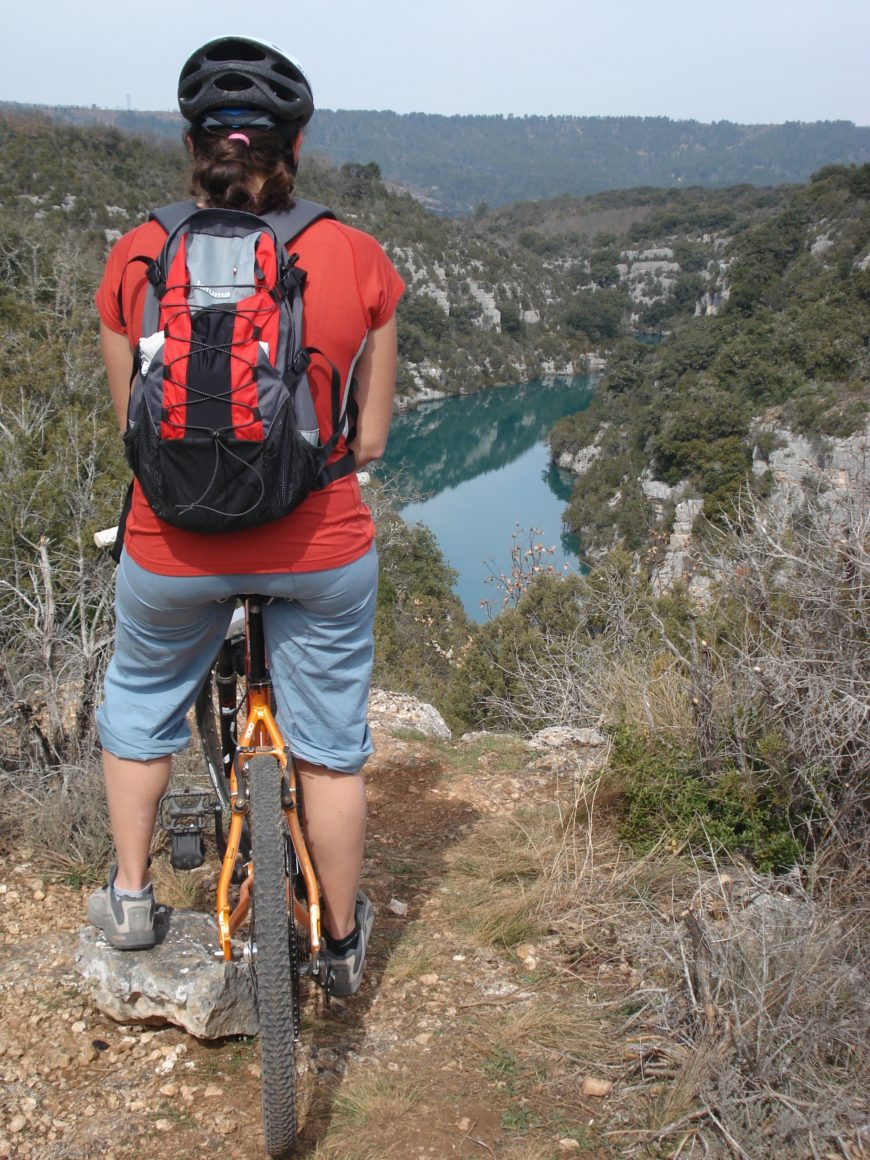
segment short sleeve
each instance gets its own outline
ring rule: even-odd
[[[390,320],[405,289],[405,284],[380,244],[374,237],[354,230],[354,245],[358,283],[364,314],[369,329],[377,329]]]
[[[97,291],[95,301],[100,318],[104,325],[115,332],[127,335],[134,346],[138,340],[145,289],[147,285],[146,273],[148,262],[159,254],[166,236],[162,228],[155,221],[149,221],[136,227],[121,237],[112,248],[108,256],[102,280]]]
[[[127,328],[121,313],[120,288],[130,249],[130,236],[128,233],[116,242],[109,253],[101,282],[96,293],[96,306],[101,320],[108,329],[123,334],[127,333]]]

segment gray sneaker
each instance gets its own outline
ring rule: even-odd
[[[355,908],[355,917],[359,935],[356,946],[342,956],[335,955],[327,949],[327,956],[330,972],[329,992],[338,997],[345,997],[356,993],[361,984],[368,942],[374,921],[374,910],[371,902],[364,892],[358,890]]]
[[[156,944],[156,936],[154,926],[155,902],[152,888],[144,899],[120,898],[115,895],[113,888],[117,872],[117,866],[112,866],[107,885],[92,893],[88,901],[87,912],[88,920],[103,933],[110,944],[117,949],[127,950],[150,949]]]

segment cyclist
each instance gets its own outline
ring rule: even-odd
[[[377,569],[373,523],[353,473],[312,494],[281,520],[242,531],[206,535],[179,529],[158,519],[135,484],[116,584],[116,641],[98,717],[108,803],[117,856],[107,884],[89,898],[88,917],[118,949],[154,946],[154,897],[147,860],[158,804],[169,782],[171,757],[191,739],[185,718],[229,625],[234,594],[254,591],[274,600],[264,606],[264,627],[281,728],[297,761],[304,802],[306,838],[323,892],[324,932],[337,994],[351,994],[359,987],[373,916],[372,904],[359,887],[367,811],[361,769],[372,750],[366,716],[372,661]],[[193,52],[180,74],[178,98],[192,161],[192,191],[200,205],[270,212],[290,207],[303,131],[314,109],[311,86],[296,63],[276,48],[244,37],[223,37]],[[359,415],[352,447],[359,468],[383,454],[392,410],[396,363],[395,308],[405,286],[381,247],[371,236],[330,219],[318,220],[291,244],[308,276],[305,294],[305,343],[326,352],[346,383],[355,378]],[[147,257],[157,256],[166,237],[158,223],[146,222],[123,236],[112,249],[97,296],[103,354],[113,406],[124,430],[133,354],[138,341]],[[322,430],[330,430],[329,371],[315,358],[308,373]]]

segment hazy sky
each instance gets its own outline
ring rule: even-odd
[[[5,0],[0,25],[4,47],[0,99],[39,103],[163,109],[174,108],[177,74],[190,51],[213,36],[234,32],[274,40],[301,62],[312,82],[317,103],[325,108],[390,109],[398,112],[611,115],[662,115],[677,119],[755,123],[844,119],[870,126],[870,1],[858,0],[597,0],[369,0],[313,0],[282,3],[277,0],[151,0],[145,3],[107,0]]]

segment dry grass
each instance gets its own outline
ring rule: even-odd
[[[407,1080],[388,1075],[376,1075],[362,1077],[358,1082],[344,1087],[336,1099],[335,1106],[339,1119],[349,1125],[356,1127],[381,1120],[392,1121],[411,1111],[421,1099],[421,1092],[418,1086]]]
[[[41,782],[28,788],[19,787],[16,797],[16,845],[33,849],[35,860],[48,871],[77,883],[95,884],[103,879],[113,850],[101,770],[94,766],[68,767],[54,771]]]
[[[437,960],[433,952],[432,940],[428,932],[424,931],[417,934],[409,931],[391,953],[384,977],[399,982],[418,978],[423,974],[429,973],[435,969]]]
[[[498,815],[475,829],[472,838],[450,852],[449,864],[456,873],[469,878],[485,877],[490,883],[499,884],[509,882],[532,882],[544,873],[561,842],[561,818],[557,806],[544,806],[515,813]]]
[[[554,806],[555,820],[546,834],[546,842],[538,846],[541,870],[538,881],[535,919],[557,935],[570,961],[575,963],[585,958],[606,959],[619,951],[619,945],[643,940],[649,924],[649,914],[670,906],[677,884],[687,887],[691,882],[690,870],[667,850],[656,849],[640,859],[617,840],[608,818],[609,802],[600,775],[574,786],[574,796]]]
[[[219,864],[215,854],[211,869],[207,860],[205,866],[189,871],[180,871],[173,868],[167,856],[154,859],[152,863],[152,875],[157,899],[163,905],[176,909],[190,909],[211,912],[215,906],[214,874],[213,869]]]
[[[399,1121],[414,1114],[419,1109],[423,1096],[420,1086],[398,1076],[370,1073],[344,1083],[336,1098],[328,1134],[311,1154],[311,1160],[380,1160],[385,1157],[398,1157],[405,1154],[395,1149],[405,1147],[396,1143]]]
[[[561,842],[558,809],[548,808],[497,816],[477,827],[471,837],[448,854],[449,870],[443,908],[453,921],[472,931],[485,943],[508,948],[540,938],[548,928],[541,906],[547,868]]]
[[[511,948],[525,942],[535,941],[545,930],[536,918],[538,890],[525,887],[510,890],[503,885],[499,891],[483,881],[467,889],[461,898],[454,897],[445,906],[448,915],[452,914],[482,941],[490,945]]]
[[[866,1089],[870,1072],[867,934],[862,916],[832,908],[825,899],[804,895],[796,879],[777,882],[745,873],[735,882],[723,875],[720,887],[699,889],[676,923],[651,925],[650,961],[667,985],[655,993],[655,1022],[662,1037],[683,1050],[670,1056],[667,1085],[649,1107],[649,1141],[675,1142],[688,1136],[711,1148],[710,1155],[761,1156],[848,1156],[845,1145],[867,1121]],[[662,1071],[662,1056],[652,1070]]]
[[[694,877],[690,866],[665,849],[655,849],[640,859],[617,841],[606,817],[602,818],[597,803],[604,794],[599,776],[570,785],[572,797],[495,817],[476,827],[472,835],[448,854],[449,874],[444,904],[447,913],[489,943],[510,948],[555,933],[573,961],[588,955],[605,956],[614,949],[616,927],[624,942],[631,928],[640,942],[648,930],[650,913],[670,908],[675,890],[691,893]]]
[[[12,819],[9,830],[1,835],[6,844],[32,850],[34,858],[45,871],[77,882],[97,883],[103,880],[113,856],[113,847],[99,754],[92,744],[81,763],[46,768],[31,757],[27,765],[11,772],[15,764],[0,772],[0,787],[13,807],[7,816]],[[198,744],[195,742],[173,762],[173,787],[208,786],[208,780]],[[199,897],[199,888],[192,892],[191,884],[174,883],[167,859],[159,858],[167,863],[165,876],[155,865],[155,876],[165,877],[167,904],[175,906],[198,905],[184,900]],[[155,854],[169,847],[158,829],[151,850]]]
[[[578,1152],[566,1152],[550,1142],[525,1139],[509,1143],[500,1154],[503,1160],[564,1160],[564,1157],[572,1155],[577,1156],[582,1154]]]
[[[688,742],[692,735],[690,694],[687,690],[685,676],[672,655],[664,650],[648,648],[633,655],[612,656],[610,666],[603,678],[599,706],[601,717],[607,721],[627,720],[645,723],[648,728],[677,742]]]
[[[510,733],[483,732],[476,734],[469,734],[458,743],[438,743],[437,750],[439,761],[445,771],[457,770],[462,773],[476,770],[481,762],[493,760],[502,774],[521,773],[528,767],[529,753],[527,744],[519,735]]]
[[[113,842],[105,797],[102,772],[96,763],[85,767],[64,767],[25,787],[19,786],[16,793],[15,832],[8,837],[20,848],[32,849],[35,861],[46,871],[77,883],[96,884],[104,880],[107,868],[114,858]],[[167,837],[157,828],[152,844],[153,863],[152,869],[160,903],[178,908],[212,909],[212,889],[203,882],[209,870],[209,857],[212,869],[217,865],[217,858],[212,849],[204,868],[188,872],[175,871],[169,862]]]
[[[571,987],[571,992],[563,988],[561,992],[536,995],[526,1002],[512,1006],[489,1026],[487,1035],[504,1050],[531,1057],[545,1055],[554,1052],[563,1057],[580,1061],[588,1058],[591,1053],[598,1054],[604,1044],[599,1013],[590,1011]]]
[[[507,1004],[481,1029],[475,1029],[475,1043],[468,1048],[482,1055],[484,1068],[523,1095],[531,1108],[544,1120],[558,1113],[569,1122],[581,1123],[585,1113],[580,1095],[582,1077],[591,1074],[618,1079],[622,1069],[620,1054],[602,1011],[571,983],[558,990],[545,991]]]
[[[576,1079],[591,1063],[618,1082],[638,1126],[624,1134],[615,1129],[610,1143],[630,1155],[847,1157],[867,1118],[870,949],[865,911],[834,905],[831,896],[805,894],[797,874],[778,881],[743,870],[715,874],[663,847],[640,859],[627,855],[597,811],[598,782],[579,786],[575,799],[485,821],[451,857],[447,911],[485,941],[509,947],[554,933],[569,967],[595,963],[625,968],[622,997],[623,1028],[617,1032],[606,1007],[589,1005],[588,992],[562,989],[552,973],[536,974],[531,993],[494,1008],[483,1035],[476,1029],[468,1050],[484,1058],[483,1066],[536,1102],[577,1115]]]

